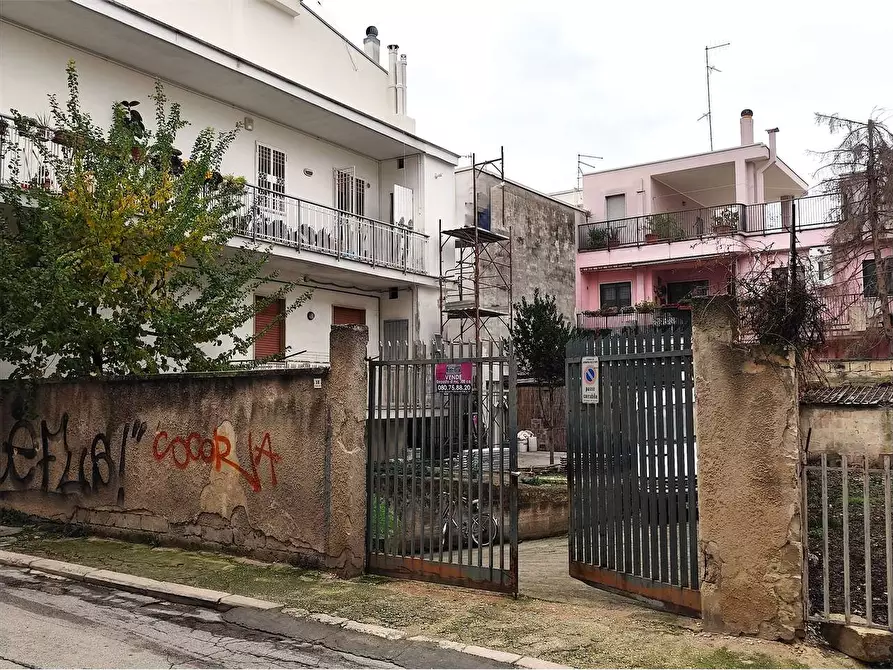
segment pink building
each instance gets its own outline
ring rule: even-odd
[[[640,308],[684,306],[690,296],[728,293],[736,278],[744,277],[757,264],[781,268],[787,261],[791,225],[797,230],[797,246],[840,323],[832,336],[844,339],[872,321],[872,261],[861,267],[835,268],[827,242],[841,215],[837,197],[826,195],[807,196],[808,184],[776,155],[776,129],[767,130],[767,143],[754,142],[753,113],[745,109],[740,116],[741,144],[737,147],[587,174],[583,178],[583,208],[589,212],[588,222],[578,227],[575,288],[578,325],[585,327],[611,327],[623,323],[622,315]],[[829,355],[845,356],[845,345],[830,348]]]

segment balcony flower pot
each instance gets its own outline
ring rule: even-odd
[[[723,223],[714,225],[713,230],[715,235],[726,235],[731,234],[735,230],[732,225]]]
[[[607,241],[607,247],[608,249],[612,249],[616,248],[620,246],[620,240],[615,237],[616,238],[609,238]]]
[[[645,233],[645,242],[648,244],[653,244],[661,242],[666,240],[666,238],[661,238],[659,234],[653,232]]]

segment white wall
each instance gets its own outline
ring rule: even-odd
[[[0,23],[0,110],[6,114],[11,107],[29,116],[50,112],[46,94],[55,92],[64,103],[66,92],[66,64],[70,58],[76,59],[81,85],[81,103],[98,124],[107,127],[111,120],[111,104],[117,100],[139,100],[141,112],[149,128],[154,126],[154,102],[147,97],[154,92],[154,80],[133,70],[5,23]],[[366,193],[367,217],[381,218],[377,161],[254,115],[254,132],[242,131],[224,158],[223,172],[245,176],[249,183],[256,183],[255,162],[255,145],[259,142],[287,152],[286,190],[289,194],[328,206],[334,205],[333,169],[354,166],[358,175],[371,184]],[[177,145],[185,154],[189,153],[196,135],[205,126],[227,131],[244,119],[245,111],[166,83],[165,90],[170,100],[181,104],[183,117],[192,123],[179,133]],[[312,178],[303,174],[305,168],[313,171]]]
[[[368,59],[358,44],[365,35],[350,35],[346,41],[303,5],[297,17],[293,17],[264,0],[122,0],[123,4],[316,91],[390,123],[400,122],[387,105],[387,73]],[[383,44],[399,42],[394,36],[384,36]],[[299,7],[299,0],[284,0]],[[387,49],[382,47],[382,58],[386,59]]]

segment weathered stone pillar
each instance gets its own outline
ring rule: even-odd
[[[368,402],[367,371],[366,359],[368,336],[368,327],[357,325],[334,325],[330,334],[330,352],[331,368],[328,380],[325,491],[326,554],[330,569],[335,569],[340,576],[353,577],[363,573],[365,565],[366,497],[366,464],[365,425]]]
[[[713,297],[695,302],[693,323],[700,559],[703,579],[701,585],[703,621],[706,630],[788,640],[803,634],[801,514],[798,403],[796,376],[792,356],[780,356],[757,346],[736,344],[737,320],[730,297]]]

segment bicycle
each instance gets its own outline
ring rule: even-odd
[[[472,499],[470,509],[471,517],[469,526],[469,500],[464,494],[458,504],[455,499],[450,493],[445,492],[441,494],[442,519],[442,544],[446,547],[452,537],[460,540],[460,546],[468,546],[461,543],[462,540],[467,540],[472,547],[486,547],[499,537],[499,522],[489,511],[482,509],[479,499]]]

